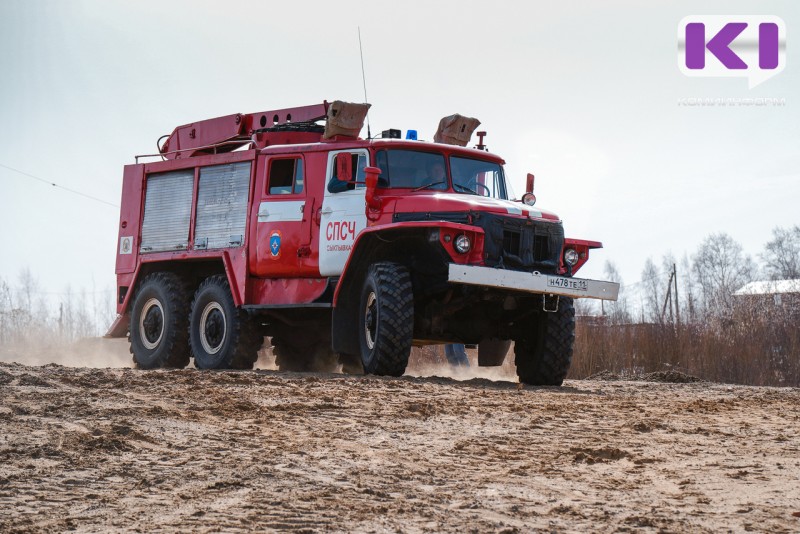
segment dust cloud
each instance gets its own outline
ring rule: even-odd
[[[0,349],[0,362],[38,366],[52,364],[78,368],[134,368],[129,348],[129,342],[124,338],[113,339],[96,337],[82,339],[69,343],[37,343],[33,342],[13,345]],[[470,367],[454,367],[449,365],[444,358],[442,348],[437,346],[413,349],[406,375],[416,377],[434,377],[449,378],[461,381],[475,379],[518,382],[512,352],[502,367],[478,367],[477,362],[477,350],[467,348],[467,354],[470,361]],[[278,371],[272,348],[267,337],[254,367],[258,370]],[[188,368],[194,368],[192,363]]]
[[[457,366],[452,366],[448,364],[444,355],[443,346],[429,346],[421,349],[417,348],[413,349],[406,372],[406,376],[423,377],[436,377],[449,378],[460,381],[476,379],[482,379],[494,381],[505,381],[518,382],[515,365],[513,363],[514,356],[512,351],[507,355],[503,365],[495,367],[478,367],[478,349],[465,349],[470,363],[469,367]]]
[[[69,343],[42,343],[30,342],[22,344],[13,344],[0,349],[0,362],[13,363],[18,363],[26,365],[38,365],[55,364],[68,367],[109,368],[132,368],[133,364],[129,348],[129,343],[126,338],[112,339],[95,337],[97,338],[85,338]]]

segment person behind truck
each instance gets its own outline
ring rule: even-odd
[[[469,367],[470,365],[469,360],[466,354],[465,347],[463,344],[447,344],[445,347],[445,355],[451,367]]]

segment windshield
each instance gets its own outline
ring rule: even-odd
[[[450,165],[454,191],[501,199],[508,199],[502,167],[496,163],[460,157],[452,156],[450,160]]]
[[[405,188],[423,188],[437,190],[444,190],[448,189],[445,168],[445,157],[439,153],[425,152],[412,150],[392,149],[392,150],[379,150],[376,155],[376,164],[381,170],[379,181],[380,187]]]
[[[376,153],[376,164],[381,170],[378,186],[393,188],[408,188],[418,190],[448,190],[449,186],[444,155],[440,153],[403,149],[384,149]],[[475,195],[500,199],[508,199],[502,166],[496,163],[452,155],[449,159],[453,190],[458,193]]]

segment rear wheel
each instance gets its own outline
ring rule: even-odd
[[[189,362],[189,351],[187,329],[188,324],[189,292],[183,280],[173,273],[159,272],[148,275],[139,285],[134,301],[131,315],[130,332],[131,351],[136,367],[142,369],[167,368],[184,368]]]
[[[358,319],[361,356],[364,371],[371,374],[401,376],[405,371],[410,355],[413,333],[413,292],[409,271],[401,264],[386,262],[372,264],[368,271],[362,289]]]
[[[195,359],[195,366],[200,369],[251,369],[258,357],[257,353],[264,339],[255,327],[255,323],[247,313],[234,305],[232,294],[227,279],[224,275],[215,275],[206,279],[196,291],[191,307],[189,334],[192,355]]]
[[[575,333],[575,317],[573,299],[568,297],[560,297],[557,311],[552,313],[544,312],[535,314],[515,340],[515,359],[518,375],[522,383],[534,385],[560,386],[569,371],[572,356]]]

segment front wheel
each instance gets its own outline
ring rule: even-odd
[[[367,272],[362,289],[358,319],[361,355],[364,371],[370,374],[401,376],[405,371],[410,356],[413,334],[413,293],[410,275],[406,267],[398,263],[380,262],[372,265]]]
[[[538,312],[524,325],[523,330],[515,339],[515,361],[520,382],[531,385],[560,386],[568,373],[571,363],[575,333],[575,315],[573,299],[568,297],[560,297],[557,312]]]
[[[208,278],[202,283],[196,292],[192,303],[189,328],[191,350],[195,360],[195,366],[200,369],[251,369],[258,357],[257,353],[263,341],[263,337],[258,333],[252,320],[244,310],[236,308],[227,279],[224,275],[216,275]]]

